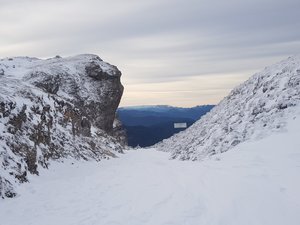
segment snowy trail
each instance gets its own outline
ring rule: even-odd
[[[0,200],[0,225],[7,225],[127,225],[202,225],[235,224],[268,225],[285,224],[298,225],[300,220],[300,150],[299,129],[296,122],[294,132],[277,134],[262,140],[239,145],[239,149],[231,151],[202,162],[168,160],[169,154],[152,150],[130,151],[116,159],[98,163],[92,162],[80,162],[60,164],[53,164],[49,170],[44,170],[39,177],[31,177],[31,182],[20,186],[18,192],[20,196],[14,199]]]

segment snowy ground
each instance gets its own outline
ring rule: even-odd
[[[233,225],[249,224],[254,225],[296,225],[300,224],[300,121],[298,117],[291,122],[287,132],[276,134],[262,140],[253,142],[247,142],[228,152],[205,161],[199,162],[168,160],[168,153],[155,151],[154,149],[129,152],[119,158],[99,163],[89,162],[81,162],[52,165],[51,169],[42,171],[41,176],[31,178],[31,183],[20,186],[18,191],[21,195],[14,199],[0,200],[0,225],[134,225],[202,225],[216,225],[220,224]]]

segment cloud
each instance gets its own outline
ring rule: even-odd
[[[125,92],[122,105],[137,104],[162,104],[191,105],[216,102],[222,98],[233,86],[249,77],[253,71],[257,71],[262,68],[283,58],[300,52],[300,2],[296,0],[247,0],[243,1],[233,0],[224,1],[208,0],[144,0],[74,0],[55,1],[38,0],[16,1],[0,0],[0,56],[27,55],[47,58],[58,54],[64,56],[88,52],[98,54],[105,60],[117,65],[123,72],[122,80],[125,85]],[[185,90],[178,91],[175,87],[186,86]],[[151,92],[143,92],[143,88],[150,88]],[[236,79],[230,78],[233,73]]]

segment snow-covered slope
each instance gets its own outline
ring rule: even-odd
[[[295,106],[300,105],[300,54],[289,58],[267,68],[256,74],[247,81],[236,88],[215,107],[192,126],[186,130],[175,135],[170,138],[163,141],[157,145],[158,149],[171,152],[173,158],[179,158],[183,160],[200,160],[208,156],[227,151],[237,145],[247,140],[259,139],[267,136],[271,133],[283,130],[285,127],[287,119],[292,117],[295,113]]]
[[[0,59],[0,185],[0,197],[12,197],[16,195],[14,189],[15,183],[28,181],[28,173],[39,174],[40,167],[47,168],[52,160],[63,160],[63,158],[92,159],[98,160],[114,156],[114,152],[121,152],[123,148],[124,138],[122,131],[115,119],[115,112],[122,96],[123,88],[120,82],[121,72],[114,66],[102,61],[98,56],[85,54],[66,58],[57,57],[44,60],[35,58],[23,57]],[[114,128],[114,124],[119,126]]]
[[[295,119],[291,118],[285,131],[272,134],[266,138],[255,141],[248,141],[236,146],[232,150],[220,155],[215,155],[206,160],[200,162],[169,160],[169,153],[147,149],[143,149],[139,151],[131,151],[117,159],[101,163],[69,161],[63,164],[55,164],[48,170],[42,170],[39,178],[33,177],[32,182],[18,187],[19,197],[12,199],[6,199],[0,202],[0,223],[4,225],[17,225],[21,224],[40,225],[113,225],[221,225],[298,225],[300,220],[300,183],[299,179],[300,169],[300,115],[295,113]]]

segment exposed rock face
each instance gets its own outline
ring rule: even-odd
[[[161,142],[156,146],[161,150],[166,151],[170,151],[172,158],[178,158],[182,160],[201,160],[208,156],[221,153],[229,150],[235,146],[247,140],[251,140],[264,137],[270,133],[280,131],[284,129],[287,119],[296,116],[296,106],[300,106],[300,55],[287,59],[272,66],[266,68],[261,72],[256,74],[244,83],[235,88],[235,89],[207,114],[185,131],[179,133]]]
[[[116,67],[102,61],[97,55],[81,55],[73,57],[65,58],[56,57],[51,59],[43,60],[34,58],[22,57],[3,59],[0,62],[0,112],[0,197],[12,197],[16,195],[14,188],[15,182],[27,182],[29,173],[38,175],[40,167],[47,168],[52,160],[63,161],[64,158],[87,159],[101,160],[116,156],[113,152],[122,152],[126,142],[126,138],[120,124],[116,127],[115,113],[123,92],[123,87],[120,81],[121,73]]]
[[[111,132],[113,128],[113,123],[115,116],[115,112],[120,102],[123,91],[123,87],[120,81],[121,73],[116,67],[103,62],[99,57],[90,55],[84,56],[74,57],[70,59],[66,59],[58,58],[54,59],[55,63],[43,63],[42,66],[38,66],[30,73],[25,77],[29,82],[42,89],[50,94],[55,94],[61,96],[68,96],[67,99],[80,111],[76,112],[85,117],[85,121],[90,121],[92,123],[99,128],[107,132]],[[83,126],[89,126],[86,122],[80,121]],[[82,58],[86,58],[84,62],[80,61]]]

